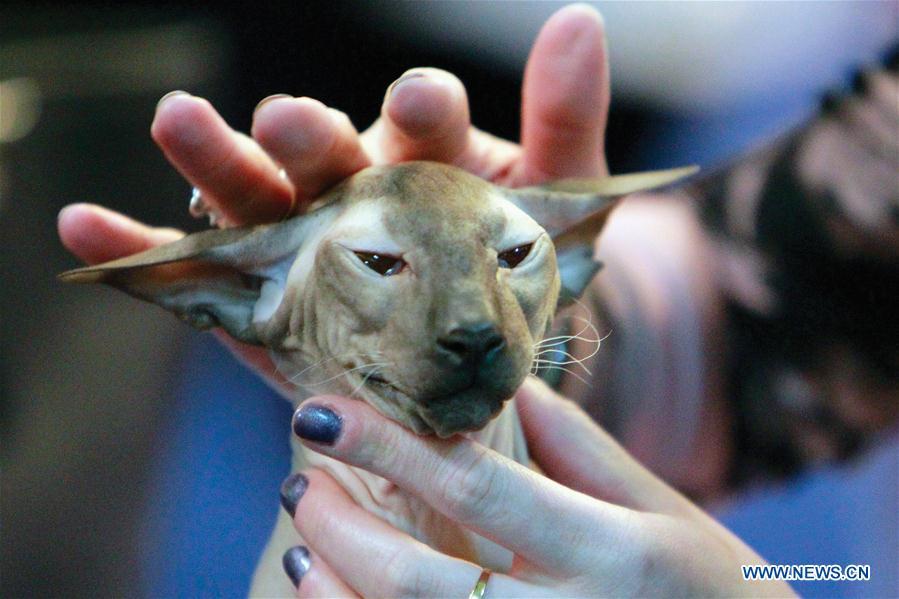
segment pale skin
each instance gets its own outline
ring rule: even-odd
[[[739,565],[764,562],[751,549],[638,463],[572,403],[532,380],[517,394],[519,411],[532,456],[546,476],[538,475],[464,438],[441,440],[416,435],[381,416],[364,403],[337,397],[313,398],[306,402],[327,406],[343,418],[342,431],[333,446],[307,443],[307,447],[390,480],[452,519],[515,551],[517,557],[512,571],[491,577],[487,596],[560,595],[789,595],[791,589],[782,583],[744,583]],[[610,92],[602,21],[592,9],[574,5],[558,11],[542,29],[527,63],[523,93],[521,145],[501,140],[471,127],[465,89],[454,75],[434,69],[416,69],[387,93],[379,120],[359,134],[346,116],[309,98],[275,97],[262,102],[255,112],[251,137],[232,131],[205,100],[185,94],[170,95],[159,104],[151,133],[173,165],[223,214],[228,224],[267,222],[283,218],[337,182],[368,165],[420,159],[448,162],[502,185],[523,186],[566,177],[598,177],[606,174],[603,138]],[[327,473],[308,471],[309,487],[297,506],[295,525],[311,551],[311,565],[298,584],[299,596],[467,596],[480,572],[480,566],[438,553],[359,508]],[[97,206],[74,205],[61,212],[58,229],[65,246],[87,263],[103,262],[180,238],[179,231],[149,227]],[[271,361],[263,350],[226,341],[250,366],[275,381]],[[390,454],[370,455],[365,447],[394,446]],[[279,165],[287,171],[287,180],[278,177]]]

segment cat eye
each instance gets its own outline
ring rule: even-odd
[[[400,273],[406,265],[406,262],[399,257],[390,255],[355,251],[355,254],[367,267],[383,276],[391,276]]]
[[[514,268],[524,260],[529,254],[534,243],[529,243],[505,251],[498,254],[498,262],[500,268]]]

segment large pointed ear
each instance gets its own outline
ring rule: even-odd
[[[189,235],[177,241],[113,261],[68,271],[59,275],[59,279],[68,283],[104,283],[120,289],[138,298],[153,302],[173,312],[183,320],[200,330],[220,326],[233,337],[247,343],[262,344],[253,325],[257,304],[266,304],[272,313],[282,297],[288,272],[305,240],[326,211],[320,210],[276,224],[206,231]]]
[[[562,284],[559,306],[563,307],[574,301],[584,290],[601,266],[594,258],[594,244],[612,211],[623,197],[632,193],[663,187],[679,181],[699,171],[695,165],[681,168],[613,176],[600,179],[571,179],[558,181],[539,187],[508,190],[510,200],[540,224],[548,233],[554,242]]]

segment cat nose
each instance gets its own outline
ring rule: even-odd
[[[437,344],[441,353],[460,365],[476,366],[489,365],[506,345],[505,340],[495,325],[490,322],[482,322],[455,328],[437,340]]]

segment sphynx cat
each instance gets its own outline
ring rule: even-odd
[[[419,434],[468,435],[511,459],[528,464],[527,449],[512,397],[540,358],[540,344],[558,309],[577,299],[600,267],[594,259],[594,244],[617,200],[626,194],[670,184],[696,171],[692,167],[590,180],[562,181],[540,188],[506,189],[450,166],[423,161],[364,169],[323,195],[305,213],[280,223],[201,232],[139,254],[59,275],[66,282],[108,284],[164,307],[198,329],[220,327],[239,341],[268,347],[292,391],[289,398],[296,405],[313,394],[332,393],[357,397]],[[329,472],[361,506],[438,550],[501,572],[509,569],[513,556],[509,551],[451,521],[386,480],[307,450],[294,440],[291,472],[316,466]],[[276,526],[255,574],[251,596],[292,596],[294,591],[280,564],[282,554],[301,542],[288,515],[280,510]]]

